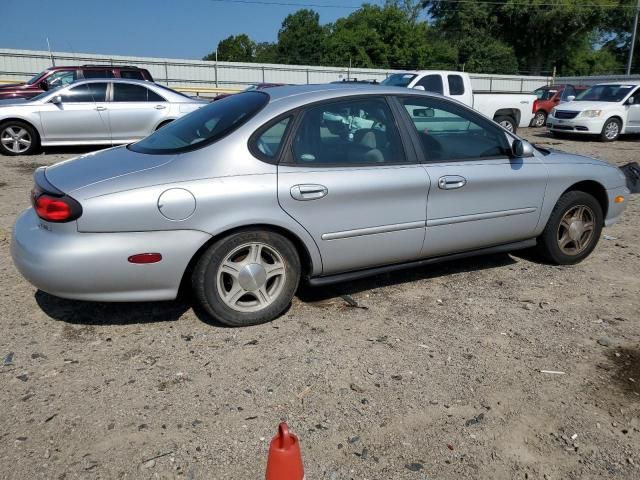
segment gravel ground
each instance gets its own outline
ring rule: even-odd
[[[0,389],[0,479],[129,478],[246,479],[263,477],[268,443],[280,420],[285,418],[301,440],[307,479],[551,479],[640,478],[640,228],[640,196],[633,197],[622,221],[608,230],[593,255],[577,267],[547,266],[526,255],[495,255],[382,276],[325,289],[303,289],[282,318],[257,328],[229,329],[212,324],[196,309],[181,303],[104,304],[62,300],[36,290],[17,273],[9,257],[9,238],[15,216],[27,206],[33,168],[78,155],[82,150],[64,149],[26,158],[0,158],[0,268]],[[638,137],[605,144],[594,141],[551,139],[542,130],[520,132],[535,142],[560,149],[592,155],[620,165],[639,158],[640,145]],[[539,370],[563,371],[563,375],[543,373]]]

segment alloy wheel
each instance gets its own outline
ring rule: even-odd
[[[4,129],[0,135],[0,141],[6,149],[13,153],[18,154],[24,152],[30,148],[32,143],[32,138],[29,132],[24,128],[17,126],[9,126]]]
[[[618,123],[614,121],[610,121],[605,127],[605,137],[609,140],[613,140],[619,135],[619,131],[620,129]]]
[[[255,312],[263,309],[274,303],[282,291],[285,284],[286,270],[282,255],[275,248],[264,243],[256,242],[241,245],[230,252],[224,259],[218,269],[216,280],[216,286],[219,296],[228,307],[240,312]]]
[[[514,127],[512,123],[510,121],[504,120],[500,122],[500,125],[510,132],[512,132],[514,131]]]
[[[558,246],[564,254],[574,256],[579,254],[589,247],[592,241],[595,228],[595,214],[588,206],[582,205],[576,205],[568,210],[563,216],[558,227],[557,238]]]

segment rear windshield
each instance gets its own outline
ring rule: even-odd
[[[393,74],[388,77],[380,83],[383,85],[390,86],[407,87],[416,76],[416,74],[405,74],[402,73],[398,74]]]
[[[261,110],[269,102],[269,96],[262,92],[247,92],[230,96],[201,108],[167,125],[139,142],[129,145],[129,150],[147,154],[171,154],[194,150],[210,144],[234,131]]]

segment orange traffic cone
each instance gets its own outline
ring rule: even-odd
[[[300,448],[299,441],[296,435],[290,433],[286,422],[279,423],[278,432],[273,438],[270,445],[266,471],[266,480],[304,480],[304,473]]]

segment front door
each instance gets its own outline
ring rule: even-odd
[[[537,225],[547,182],[547,168],[538,157],[511,158],[509,136],[493,122],[462,106],[441,100],[412,96],[400,100],[415,128],[422,147],[426,169],[431,179],[427,209],[427,227],[422,257],[430,257],[499,245],[531,238]]]
[[[640,133],[640,87],[630,96],[635,100],[628,106],[627,125],[624,133]]]
[[[41,111],[41,117],[44,133],[44,141],[49,142],[69,143],[80,142],[87,144],[94,143],[109,143],[111,137],[110,133],[106,99],[107,83],[85,83],[60,91],[61,104],[50,102],[44,105]]]
[[[429,180],[425,169],[413,158],[407,157],[394,118],[385,98],[368,96],[323,104],[307,108],[292,138],[292,143],[287,162],[281,162],[278,168],[278,197],[281,207],[310,233],[320,250],[324,275],[387,264],[397,263],[417,259],[424,239],[426,202]]]
[[[109,114],[112,136],[112,140],[114,144],[124,143],[145,137],[154,131],[167,115],[169,109],[166,100],[151,90],[141,85],[130,83],[121,83],[113,82],[113,96],[109,106]]]

